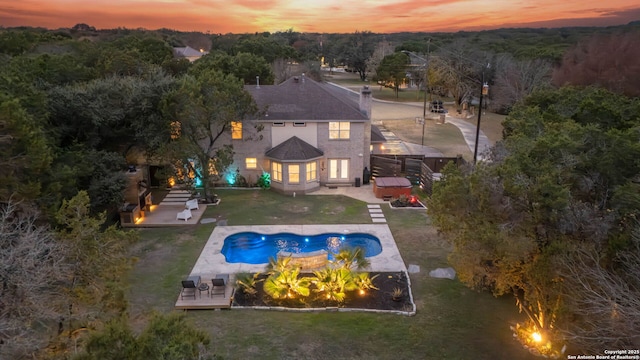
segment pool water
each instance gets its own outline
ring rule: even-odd
[[[298,235],[290,233],[262,234],[251,232],[241,232],[228,236],[225,240],[221,251],[228,263],[240,263],[257,264],[268,263],[270,258],[276,258],[279,251],[298,253],[304,253],[325,250],[329,251],[329,259],[333,260],[333,254],[345,248],[352,248],[361,247],[365,252],[365,257],[371,257],[380,254],[382,250],[380,240],[373,235],[362,233],[341,234],[337,233],[326,233],[315,235]]]

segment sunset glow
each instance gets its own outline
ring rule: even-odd
[[[626,24],[640,18],[640,7],[637,0],[611,0],[604,2],[590,2],[582,0],[414,0],[327,0],[323,1],[301,0],[61,0],[0,0],[0,27],[30,26],[51,28],[68,28],[78,23],[85,23],[100,29],[109,29],[118,27],[155,29],[166,28],[184,31],[194,31],[216,33],[240,33],[285,31],[289,29],[300,32],[345,33],[365,30],[380,33],[388,33],[406,31],[451,31],[517,27],[603,26]]]

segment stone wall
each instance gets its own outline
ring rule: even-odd
[[[289,257],[291,258],[290,265],[295,266],[299,266],[301,270],[315,270],[323,268],[328,264],[328,253],[325,249],[312,252],[304,253],[294,253],[281,251],[277,253],[278,260]]]

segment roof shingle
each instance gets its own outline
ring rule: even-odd
[[[261,108],[267,108],[265,115],[258,120],[281,121],[309,121],[318,120],[322,121],[351,120],[368,121],[367,116],[360,111],[359,106],[356,102],[338,93],[330,85],[317,82],[302,75],[298,77],[292,77],[278,85],[245,86],[245,88],[253,97],[257,105]]]
[[[309,160],[323,156],[323,151],[318,149],[295,136],[294,136],[265,152],[266,156],[276,160],[285,161],[304,161]]]

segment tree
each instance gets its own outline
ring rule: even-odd
[[[274,79],[274,75],[270,65],[262,56],[249,53],[240,52],[233,56],[228,55],[220,52],[206,55],[195,63],[189,73],[197,77],[201,73],[213,70],[232,75],[243,80],[243,84],[257,84],[257,75],[261,84],[273,84]]]
[[[41,195],[42,185],[42,177],[48,172],[52,159],[52,154],[46,134],[33,117],[22,108],[17,99],[0,95],[0,145],[0,200],[7,201],[12,198],[18,201],[25,199],[35,200]]]
[[[62,286],[68,278],[68,268],[65,261],[66,255],[66,248],[56,240],[53,232],[45,225],[41,224],[36,210],[26,202],[18,203],[10,200],[0,203],[0,351],[5,358],[20,359],[32,358],[33,354],[46,345],[50,335],[58,327],[58,323],[63,315],[66,303]]]
[[[90,336],[85,344],[83,352],[72,358],[76,360],[107,360],[130,359],[163,359],[172,360],[209,358],[207,348],[210,342],[209,336],[203,331],[196,329],[182,314],[172,314],[166,315],[154,314],[150,322],[145,328],[140,335],[136,336],[127,323],[127,318],[117,318],[107,323],[104,328]]]
[[[365,81],[367,77],[367,62],[372,55],[378,42],[379,42],[374,34],[369,31],[365,31],[361,32],[357,31],[355,33],[350,35],[347,41],[341,49],[342,59],[348,67],[359,74],[361,81]]]
[[[441,182],[435,185],[429,209],[436,225],[455,245],[450,259],[463,282],[476,289],[490,289],[495,295],[514,294],[521,310],[528,314],[530,325],[552,337],[559,336],[561,331],[589,332],[589,327],[576,329],[571,319],[560,315],[581,312],[575,305],[583,300],[584,291],[567,291],[567,272],[558,270],[561,263],[581,263],[576,259],[566,260],[567,252],[582,247],[593,250],[610,261],[612,251],[629,251],[633,219],[637,216],[639,202],[627,197],[639,189],[632,183],[640,170],[640,145],[637,140],[638,102],[598,89],[565,88],[555,91],[536,92],[514,108],[505,122],[505,139],[497,144],[490,155],[491,161],[478,163],[475,167],[446,168]],[[625,267],[612,263],[613,269],[621,272]]]
[[[438,47],[436,53],[430,57],[429,71],[430,73],[430,84],[441,86],[452,95],[458,108],[464,101],[471,101],[472,94],[479,90],[483,81],[486,82],[493,77],[491,73],[495,70],[495,66],[487,66],[495,61],[491,60],[490,54],[480,53],[471,45],[464,41],[458,41],[443,47]]]
[[[124,295],[125,287],[123,281],[124,274],[130,269],[131,262],[126,253],[127,247],[136,240],[136,233],[120,231],[113,226],[101,230],[105,221],[105,213],[95,217],[91,216],[89,205],[90,201],[86,192],[82,191],[70,200],[65,200],[55,218],[61,227],[57,235],[60,242],[67,250],[65,261],[69,266],[70,276],[65,282],[68,305],[68,310],[66,314],[67,324],[67,330],[69,334],[78,328],[85,327],[90,318],[104,319],[110,315],[122,315],[126,310],[128,305]]]
[[[640,86],[638,80],[640,76],[640,71],[636,60],[640,55],[640,30],[605,35],[601,34],[593,35],[582,41],[566,52],[562,59],[561,65],[553,70],[553,83],[557,86],[569,85],[580,86],[599,86],[613,92],[632,97],[640,96]]]
[[[607,265],[611,261],[593,246],[576,246],[564,255],[558,265],[564,280],[563,285],[565,293],[574,295],[566,298],[567,308],[573,310],[565,316],[571,319],[563,329],[564,335],[582,348],[594,353],[610,346],[622,348],[636,344],[640,339],[640,226],[636,225],[636,229],[629,247],[616,253],[614,257],[615,266]]]
[[[410,62],[409,57],[403,53],[394,53],[383,58],[376,71],[376,76],[375,80],[379,83],[388,86],[392,86],[398,98],[399,87],[404,81],[406,79],[407,69]]]
[[[198,77],[190,76],[185,76],[182,80],[180,88],[166,96],[164,108],[167,116],[175,121],[180,129],[180,135],[170,143],[167,149],[174,159],[182,160],[182,164],[188,167],[188,171],[192,173],[202,180],[205,196],[209,197],[215,176],[222,176],[233,160],[233,148],[230,144],[232,124],[238,127],[242,126],[241,130],[243,139],[251,139],[261,128],[256,128],[252,132],[243,121],[258,115],[258,110],[250,94],[244,90],[242,82],[231,75],[225,75],[217,71],[210,70],[201,72]]]
[[[496,63],[496,74],[493,80],[494,83],[491,89],[492,107],[496,110],[503,113],[508,113],[513,106],[515,104],[537,90],[541,90],[550,86],[551,65],[548,61],[542,60],[516,60],[508,56],[501,56]]]

